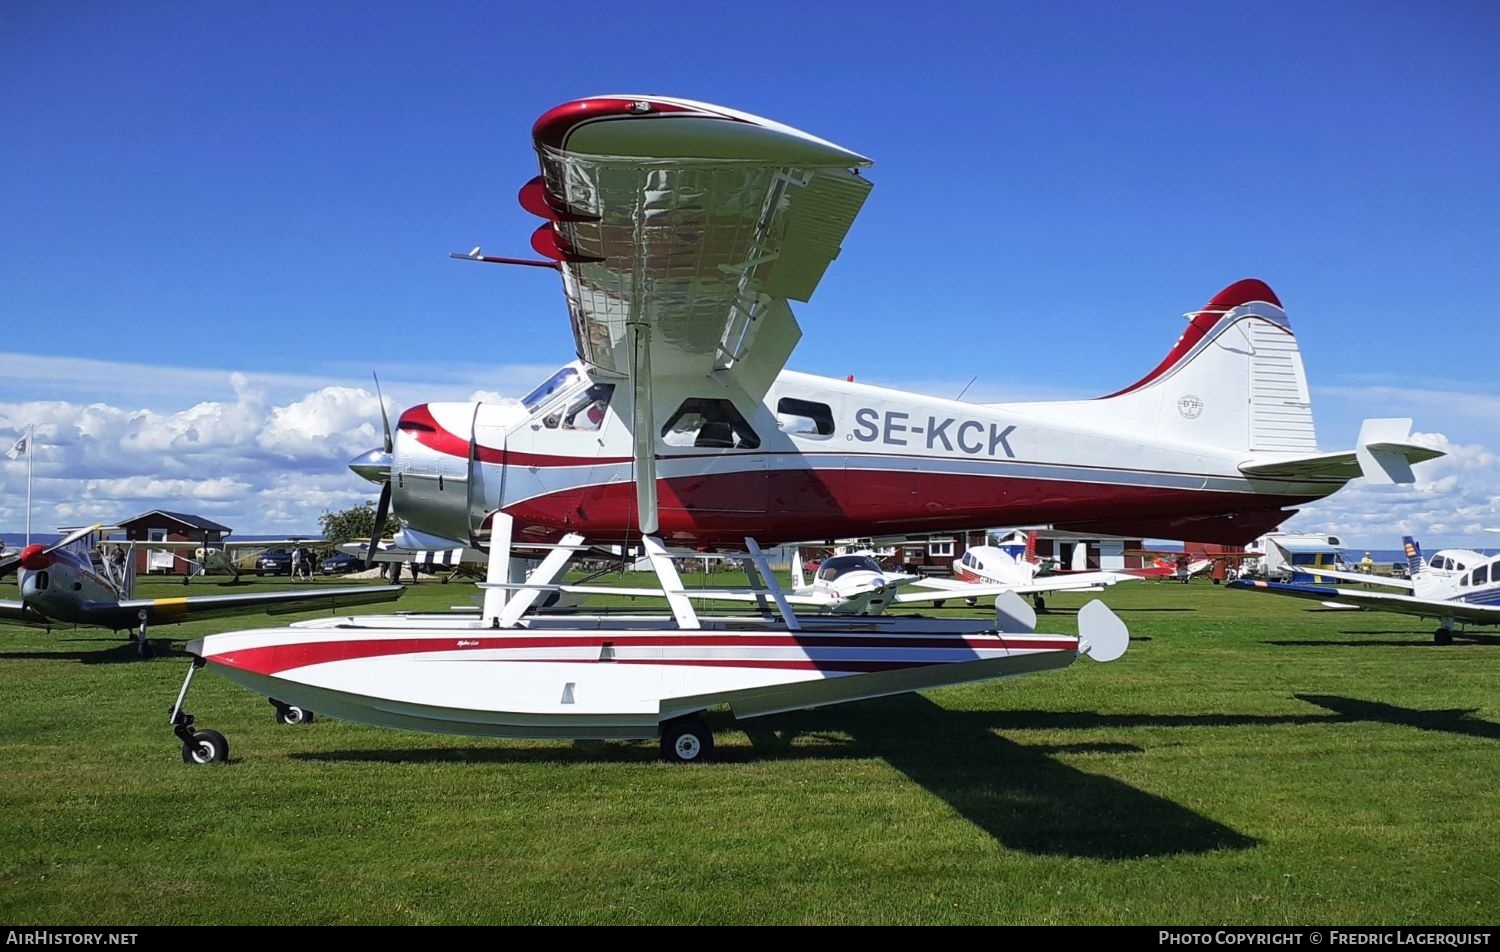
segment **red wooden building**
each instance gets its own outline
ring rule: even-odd
[[[160,510],[153,510],[117,523],[127,540],[138,542],[135,555],[137,574],[153,572],[168,574],[187,575],[191,568],[182,558],[174,558],[168,549],[152,550],[149,542],[158,541],[192,542],[198,545],[220,543],[233,532],[230,528],[196,515]],[[176,555],[192,557],[193,551],[177,550]]]

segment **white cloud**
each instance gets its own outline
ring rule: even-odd
[[[1360,478],[1329,498],[1304,508],[1285,528],[1296,531],[1327,532],[1339,535],[1348,545],[1366,548],[1398,549],[1401,535],[1412,534],[1428,548],[1446,545],[1479,547],[1495,545],[1495,536],[1486,536],[1484,529],[1500,525],[1500,455],[1478,443],[1459,443],[1440,433],[1413,433],[1413,442],[1445,451],[1446,456],[1415,466],[1416,483],[1404,486],[1375,486]]]
[[[29,423],[36,425],[33,527],[46,531],[57,525],[122,519],[154,507],[195,511],[247,533],[314,530],[321,511],[342,509],[374,497],[376,490],[344,468],[350,458],[381,443],[379,404],[367,368],[330,363],[327,374],[234,371],[0,352],[0,441],[7,447]],[[422,401],[510,400],[553,373],[554,365],[425,364],[411,361],[380,381],[393,424],[401,409]],[[26,462],[0,459],[0,530],[17,531],[25,524]]]
[[[375,395],[361,389],[336,386],[323,388],[286,406],[272,408],[268,419],[256,440],[262,448],[290,459],[337,456],[349,457],[380,442],[380,405]]]

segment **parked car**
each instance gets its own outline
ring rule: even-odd
[[[320,567],[323,574],[345,574],[362,570],[364,566],[363,558],[347,553],[339,552],[329,556],[323,560]]]
[[[1392,562],[1391,576],[1394,578],[1403,579],[1408,578],[1409,572],[1409,568],[1406,562],[1398,562]]]
[[[270,549],[263,552],[255,561],[255,572],[256,576],[275,575],[291,575],[293,554],[290,549]]]

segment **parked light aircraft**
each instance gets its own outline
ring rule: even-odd
[[[1225,552],[1208,552],[1201,549],[1180,551],[1158,550],[1129,550],[1125,554],[1142,556],[1152,560],[1152,565],[1145,567],[1121,570],[1127,574],[1143,578],[1169,578],[1188,584],[1194,576],[1213,571],[1216,585],[1223,574],[1220,569],[1232,566],[1237,567],[1247,560],[1260,557],[1260,553],[1252,552],[1229,553]]]
[[[162,598],[133,598],[134,568],[131,558],[114,563],[86,541],[101,527],[91,526],[76,531],[51,546],[31,544],[0,566],[0,576],[17,569],[20,601],[0,600],[0,621],[47,626],[65,624],[135,631],[139,655],[150,657],[149,626],[237,614],[258,613],[280,614],[324,608],[332,609],[395,600],[403,590],[400,586],[358,586],[239,594]]]
[[[1433,640],[1440,645],[1451,644],[1454,630],[1462,631],[1464,625],[1500,625],[1500,555],[1490,556],[1467,550],[1442,550],[1425,561],[1414,538],[1407,535],[1403,542],[1408,564],[1411,595],[1303,584],[1242,580],[1231,583],[1231,587],[1248,589],[1320,601],[1329,606],[1408,614],[1437,619],[1440,623]],[[1365,576],[1357,580],[1383,585],[1399,585],[1402,580]],[[1331,574],[1318,569],[1318,575]]]
[[[171,552],[174,559],[184,562],[191,568],[190,574],[182,576],[182,583],[187,586],[193,578],[208,575],[227,575],[231,577],[230,584],[237,584],[242,579],[239,564],[248,558],[270,549],[285,547],[319,546],[327,541],[320,538],[294,538],[270,540],[202,542],[190,541],[135,541],[105,540],[105,546],[138,546],[151,550],[165,550]],[[177,553],[191,551],[191,557]]]
[[[971,546],[953,566],[954,580],[928,579],[925,584],[960,594],[973,587],[998,587],[1024,595],[1031,595],[1036,608],[1045,609],[1045,592],[1078,592],[1097,591],[1120,582],[1137,581],[1135,577],[1125,572],[1099,571],[1074,571],[1043,575],[1043,563],[1019,558],[1002,541],[1002,546]]]
[[[1139,381],[1100,400],[1025,404],[971,404],[783,370],[801,332],[788,302],[810,298],[867,196],[869,159],[779,123],[705,104],[661,97],[608,96],[570,102],[545,113],[532,129],[542,173],[521,190],[522,205],[544,219],[531,244],[561,276],[579,357],[515,404],[421,404],[401,414],[394,435],[351,467],[382,484],[375,537],[393,506],[407,526],[396,537],[404,549],[489,548],[483,617],[471,621],[407,616],[209,636],[189,646],[202,662],[249,689],[365,723],[497,736],[661,737],[667,757],[696,760],[713,742],[699,711],[726,702],[739,717],[1066,666],[1082,651],[1107,659],[1125,650],[1124,626],[1098,602],[1080,613],[1081,638],[1037,634],[1002,603],[996,621],[796,616],[769,570],[759,543],[955,530],[977,525],[1047,522],[1070,528],[1243,543],[1356,476],[1410,482],[1411,464],[1440,454],[1408,443],[1409,420],[1366,421],[1357,450],[1319,453],[1298,345],[1276,295],[1256,279],[1233,283],[1197,312],[1165,360]],[[657,570],[670,617],[551,617],[529,613],[583,545],[640,545]],[[763,613],[732,620],[698,616],[671,560],[704,548],[730,549],[763,591]],[[178,702],[173,725],[188,761],[221,759],[223,736],[195,729]],[[514,544],[556,545],[526,581],[514,577]]]
[[[1107,585],[1135,579],[1113,573],[1092,573],[1033,579],[1035,567],[1026,565],[1003,566],[1000,558],[1010,558],[998,549],[989,550],[987,565],[974,558],[964,580],[941,579],[886,570],[869,554],[841,554],[821,560],[810,582],[806,577],[799,554],[792,565],[793,588],[782,594],[789,605],[839,615],[880,615],[888,609],[904,605],[930,603],[939,606],[948,601],[964,600],[973,606],[979,598],[1005,594],[1032,595],[1037,608],[1045,608],[1041,593],[1058,591],[1097,592]],[[688,595],[714,601],[762,601],[765,594],[751,589],[686,589]],[[569,585],[565,591],[576,594],[627,596],[662,596],[660,589]]]

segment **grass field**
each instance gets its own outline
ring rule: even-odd
[[[261,624],[255,617],[156,629],[176,650],[142,663],[110,632],[1,628],[0,920],[15,924],[296,923],[961,923],[1494,924],[1500,913],[1500,637],[1471,634],[1449,648],[1431,645],[1431,624],[1400,616],[1309,611],[1304,601],[1148,581],[1113,589],[1106,598],[1132,628],[1132,650],[1119,662],[736,724],[716,711],[720,762],[686,767],[659,763],[654,744],[484,741],[393,732],[332,721],[278,727],[268,703],[205,671],[188,708],[231,740],[231,764],[184,766],[165,717],[188,664],[179,649],[188,636]],[[400,602],[401,609],[442,608],[470,597],[473,588],[423,581]],[[1059,596],[1040,630],[1072,632],[1082,596]],[[139,594],[181,595],[180,585],[148,581]]]

